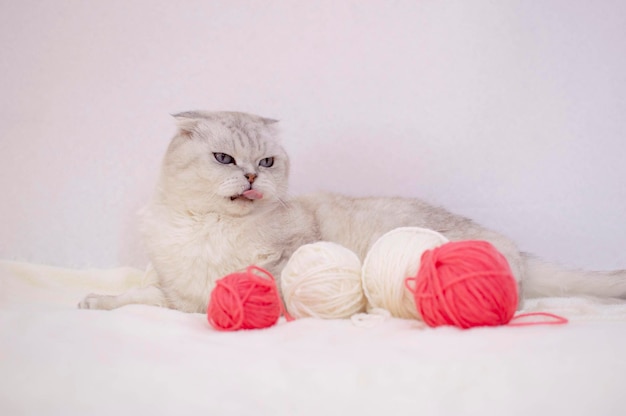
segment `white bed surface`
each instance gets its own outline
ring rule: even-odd
[[[88,292],[115,293],[140,283],[142,271],[129,268],[102,270],[74,270],[0,260],[0,415],[144,414],[165,415],[189,413],[208,415],[539,415],[623,415],[626,410],[626,303],[579,298],[529,300],[524,310],[539,310],[561,314],[571,320],[567,325],[483,328],[462,331],[454,328],[428,329],[416,321],[394,319],[372,322],[370,326],[358,326],[349,320],[328,321],[305,319],[288,323],[282,320],[275,326],[264,330],[225,333],[212,330],[203,314],[187,314],[167,309],[134,304],[112,311],[78,310],[75,305]]]

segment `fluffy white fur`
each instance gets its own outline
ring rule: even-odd
[[[370,246],[384,233],[400,226],[418,226],[436,230],[451,240],[483,239],[491,242],[506,256],[526,296],[557,296],[579,294],[608,297],[626,297],[626,272],[595,273],[565,271],[520,253],[512,241],[469,220],[418,200],[398,198],[354,198],[333,194],[316,194],[293,199],[287,199],[289,159],[278,139],[274,121],[250,114],[230,112],[189,112],[176,115],[179,130],[165,154],[160,177],[154,197],[141,216],[141,227],[151,262],[146,286],[118,296],[89,295],[78,305],[82,308],[112,309],[132,302],[164,306],[188,312],[205,312],[209,295],[217,279],[253,264],[266,268],[277,277],[292,253],[301,245],[321,240],[336,242],[354,251],[363,260]]]

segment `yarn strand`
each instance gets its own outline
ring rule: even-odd
[[[559,325],[566,324],[570,321],[566,318],[552,313],[544,312],[529,312],[527,313],[523,313],[516,316],[509,322],[508,326],[525,326],[548,325]],[[527,318],[530,317],[538,317],[551,318],[551,320],[535,320],[523,322],[512,322],[521,319]]]

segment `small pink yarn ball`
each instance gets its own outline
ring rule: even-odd
[[[493,245],[485,241],[464,241],[450,242],[426,251],[422,254],[420,267],[416,277],[411,277],[406,280],[406,285],[413,294],[418,312],[426,324],[432,327],[450,325],[462,328],[469,328],[479,326],[494,326],[507,324],[514,316],[518,303],[517,283],[506,259]]]
[[[255,329],[264,328],[275,325],[284,310],[274,278],[268,271],[256,266],[250,266],[243,272],[233,273],[218,280],[211,294],[207,310],[207,320],[215,329],[223,331],[233,331],[243,329]]]

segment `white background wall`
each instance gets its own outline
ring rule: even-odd
[[[555,261],[588,268],[626,268],[626,2],[618,0],[472,1],[188,1],[143,0],[137,1],[20,0],[0,4],[0,257],[71,267],[128,265],[143,266],[144,259],[134,224],[134,212],[149,198],[163,151],[175,130],[169,113],[193,109],[249,111],[281,119],[284,141],[293,158],[292,194],[324,189],[359,195],[399,195],[419,197],[475,219],[516,239],[521,247]]]

